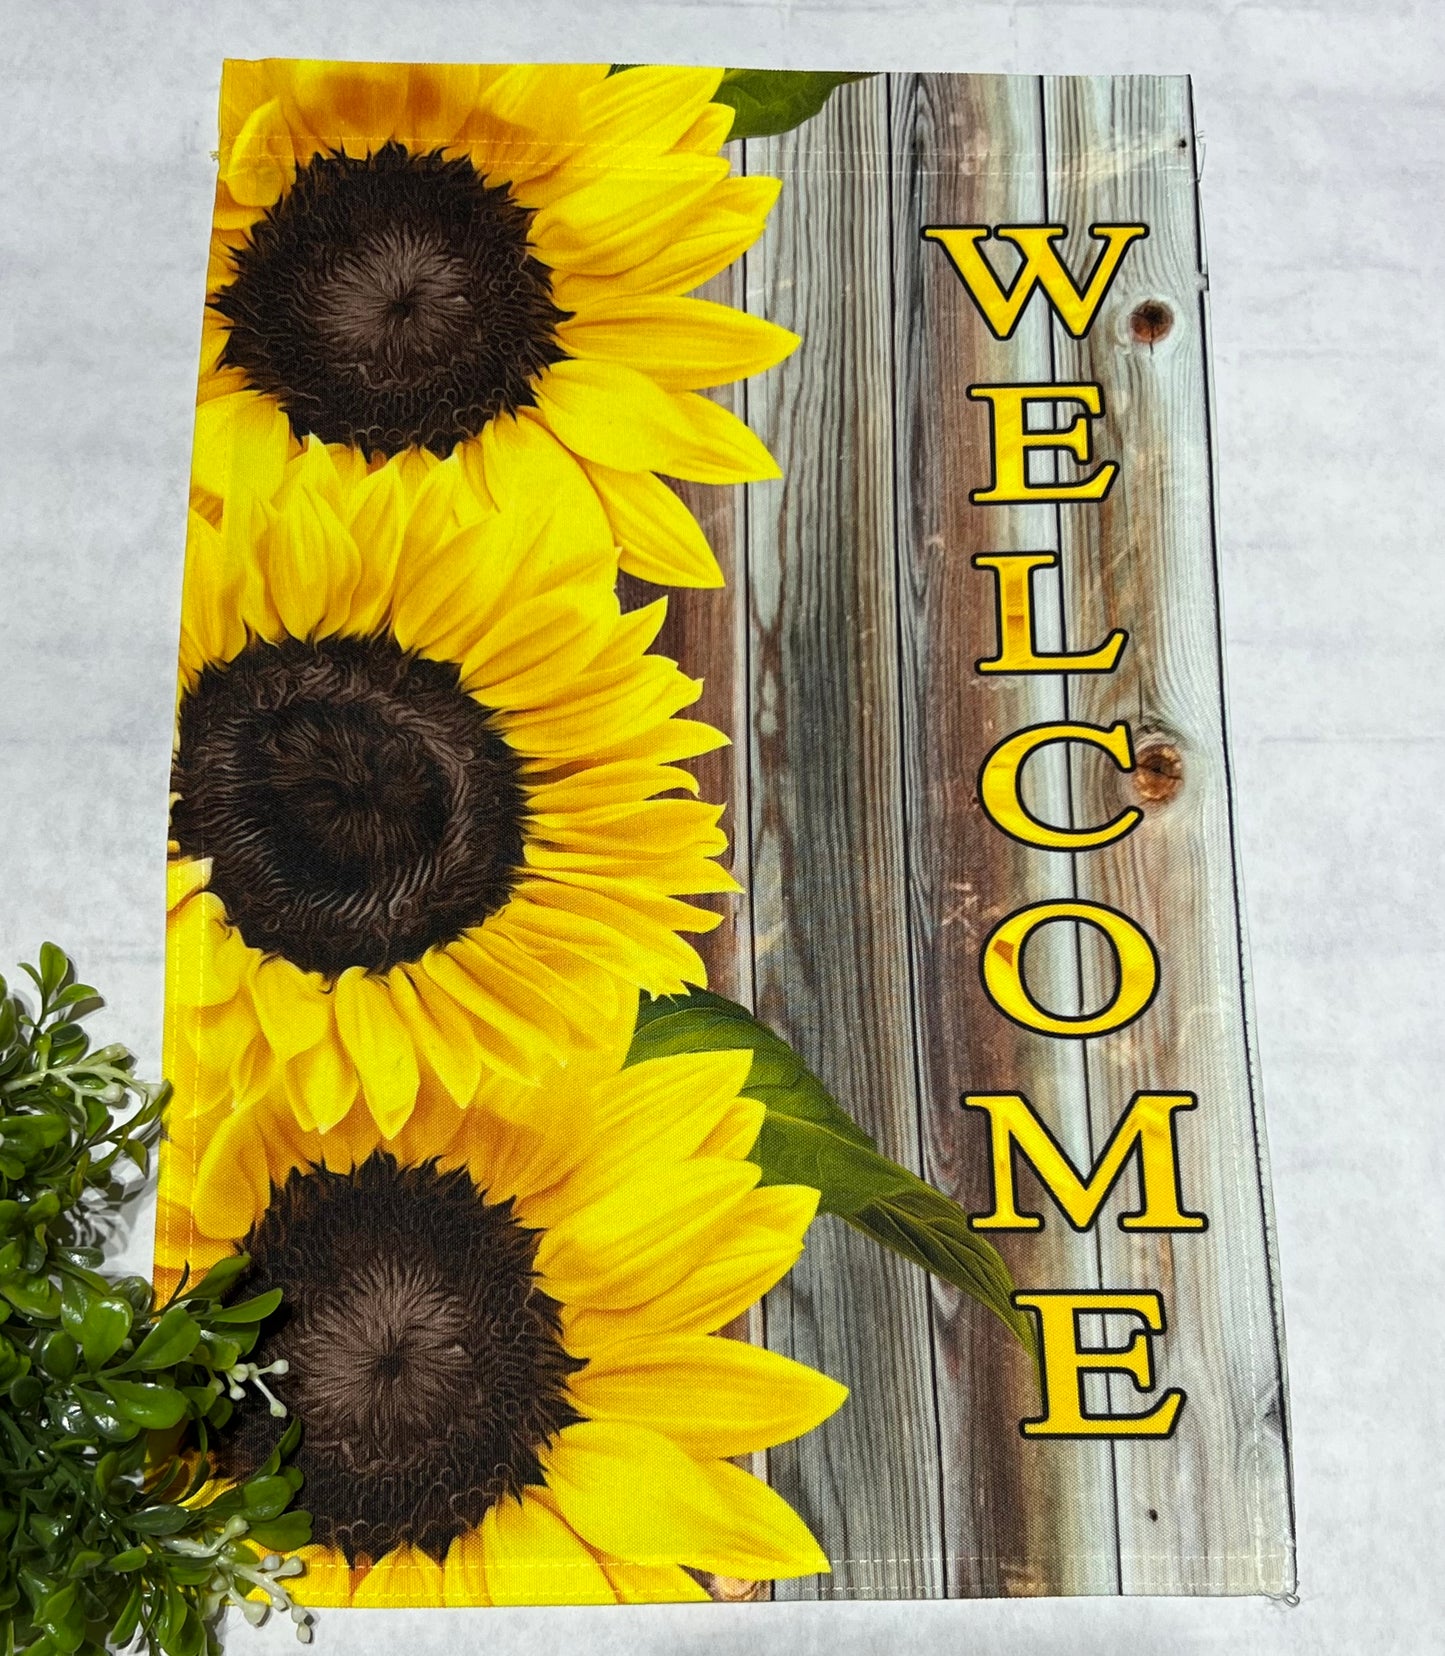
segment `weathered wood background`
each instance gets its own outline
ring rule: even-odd
[[[726,592],[675,594],[664,644],[707,683],[704,714],[731,731],[735,746],[705,762],[705,792],[728,801],[736,871],[749,890],[709,942],[714,987],[751,1004],[796,1046],[886,1151],[978,1211],[988,1196],[986,1121],[958,1104],[962,1092],[1022,1091],[1085,1167],[1138,1087],[1196,1091],[1201,1107],[1179,1121],[1186,1205],[1210,1216],[1206,1233],[1128,1236],[1116,1223],[1133,1200],[1131,1171],[1089,1235],[1074,1234],[1043,1197],[1044,1231],[999,1239],[1020,1286],[1158,1288],[1167,1306],[1157,1379],[1189,1394],[1176,1436],[1167,1442],[1024,1441],[1017,1423],[1038,1409],[1030,1364],[988,1313],[829,1219],[817,1224],[801,1263],[751,1332],[850,1384],[851,1402],[823,1429],[769,1456],[768,1476],[813,1526],[834,1562],[831,1578],[777,1585],[776,1597],[1286,1592],[1294,1581],[1279,1322],[1248,1036],[1223,728],[1211,479],[1204,277],[1190,93],[1186,80],[889,75],[846,87],[794,134],[735,146],[741,169],[782,177],[785,189],[761,244],[712,291],[800,332],[804,344],[782,368],[724,395],[773,449],[785,479],[745,490],[688,489],[731,578]],[[1138,919],[1159,946],[1162,990],[1130,1029],[1084,1043],[1017,1029],[983,999],[977,955],[993,923],[1024,903],[1071,894],[1106,901]],[[1088,268],[1090,222],[1146,221],[1086,340],[1070,340],[1037,294],[1010,342],[993,340],[924,224],[1066,223],[1070,268]],[[989,478],[987,407],[964,396],[973,382],[1079,380],[1104,387],[1095,451],[1123,468],[1105,504],[984,508],[967,500]],[[985,752],[1011,730],[1068,717],[1131,726],[1141,766],[1129,777],[1089,750],[1053,748],[1032,763],[1035,809],[1052,821],[1097,823],[1138,802],[1147,820],[1119,846],[1080,855],[1031,850],[1007,839],[981,815],[974,784]],[[979,677],[972,663],[995,650],[992,577],[969,566],[976,552],[1057,549],[1061,567],[1036,578],[1045,648],[1091,648],[1115,625],[1131,638],[1110,676]],[[1087,929],[1053,925],[1030,951],[1030,984],[1060,1012],[1101,1005],[1111,984]],[[1115,1406],[1141,1407],[1124,1382]]]

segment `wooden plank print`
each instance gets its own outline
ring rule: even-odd
[[[746,145],[749,168],[784,178],[784,194],[763,244],[747,259],[744,304],[805,336],[793,359],[745,388],[740,406],[783,465],[784,483],[754,486],[721,537],[748,580],[749,637],[690,619],[717,595],[686,594],[682,627],[732,695],[751,762],[724,761],[734,822],[750,816],[751,952],[712,945],[719,983],[754,983],[756,1005],[892,1153],[976,1212],[991,1196],[987,1132],[958,1105],[963,1093],[1021,1092],[1082,1172],[1096,1159],[1136,1088],[1192,1088],[1202,1104],[1180,1127],[1190,1203],[1214,1216],[1207,1233],[1133,1237],[1116,1229],[1120,1192],[1086,1233],[1071,1230],[1043,1196],[1044,1229],[996,1238],[1019,1284],[1159,1288],[1171,1302],[1160,1384],[1189,1382],[1184,1424],[1169,1441],[1026,1441],[1017,1423],[1037,1409],[1037,1379],[1028,1361],[980,1307],[935,1281],[927,1290],[838,1227],[819,1226],[804,1263],[768,1301],[768,1343],[846,1378],[854,1398],[833,1425],[769,1456],[774,1485],[837,1541],[827,1581],[779,1585],[775,1596],[1285,1591],[1293,1572],[1276,1324],[1237,958],[1237,912],[1221,714],[1193,131],[1186,82],[894,74],[845,91],[793,135]],[[1139,919],[1168,963],[1158,1001],[1135,1028],[1086,1043],[1042,1035],[1001,1018],[979,986],[978,950],[1005,912],[1060,897],[1107,902]],[[995,338],[923,226],[1066,223],[1066,263],[1081,279],[1094,253],[1091,222],[1149,223],[1084,341],[1074,340],[1037,297],[1007,340]],[[965,394],[971,384],[1098,381],[1106,405],[1094,452],[1121,461],[1120,485],[1102,505],[971,505],[992,468],[986,409]],[[1139,803],[1146,821],[1123,845],[1095,853],[1039,852],[997,833],[975,790],[982,757],[1010,731],[1060,720],[1132,721],[1138,764],[1132,776],[1062,745],[1032,761],[1027,802],[1042,820],[1088,826]],[[982,677],[973,664],[997,649],[991,579],[973,555],[1054,550],[1032,586],[1040,650],[1086,649],[1118,625],[1131,639],[1115,674]],[[1109,999],[1112,969],[1091,927],[1068,923],[1039,934],[1027,980],[1041,1004],[1075,1017]],[[1121,1376],[1083,1382],[1090,1410],[1131,1412],[1138,1395]],[[1119,1317],[1090,1319],[1086,1337],[1124,1344],[1133,1325]],[[1083,470],[1051,454],[1048,474],[1067,482]],[[747,678],[718,655],[746,647]],[[1018,257],[991,252],[1005,283]]]
[[[1087,1099],[1081,1054],[999,1018],[984,998],[976,963],[985,937],[1011,906],[1072,895],[1070,869],[998,833],[979,810],[975,783],[986,752],[1011,731],[1063,717],[1063,687],[1057,675],[984,677],[973,664],[994,652],[989,575],[969,563],[973,554],[1051,549],[1057,529],[1050,506],[976,508],[967,496],[990,469],[983,409],[964,395],[969,383],[1049,377],[1049,319],[1036,310],[1007,344],[992,339],[939,250],[919,235],[922,225],[1030,222],[1043,217],[1042,114],[1037,83],[1027,78],[938,76],[892,77],[899,503],[898,538],[905,746],[902,780],[908,835],[918,1093],[930,1178],[974,1213],[988,1205],[987,1137],[957,1103],[964,1091],[1023,1090],[1064,1140],[1088,1143]],[[933,1293],[944,1484],[947,1589],[962,1594],[1114,1591],[1112,1456],[1108,1443],[1026,1444],[1016,1430],[1037,1385],[1028,1358],[977,1304],[940,1284]],[[1055,1227],[1004,1240],[1015,1280],[1094,1284],[1098,1268],[1094,1239]],[[1045,998],[1066,1005],[1076,993],[1072,954],[1056,950]],[[1055,820],[1067,820],[1067,781],[1057,766],[1035,807]],[[1057,571],[1046,573],[1057,601]]]
[[[854,88],[797,132],[748,146],[748,167],[786,180],[767,235],[747,264],[749,306],[803,335],[804,344],[790,360],[749,387],[749,419],[779,461],[785,482],[751,489],[748,518],[751,645],[752,848],[756,1010],[791,1041],[890,1157],[916,1168],[921,1163],[911,1038],[900,738],[891,371],[891,235],[887,194],[872,168],[840,163],[848,156],[887,157],[887,84],[877,79]],[[850,1404],[815,1434],[770,1454],[771,1481],[811,1523],[835,1536],[831,1577],[778,1584],[777,1596],[909,1596],[941,1593],[940,1472],[925,1277],[829,1220],[815,1227],[803,1259],[768,1305],[768,1343],[841,1379],[852,1388]]]
[[[1210,1215],[1205,1233],[1129,1237],[1106,1223],[1097,1230],[1107,1279],[1168,1289],[1171,1324],[1166,1373],[1188,1389],[1189,1405],[1172,1440],[1118,1445],[1122,1590],[1136,1593],[1285,1591],[1292,1577],[1277,1340],[1268,1245],[1268,1215],[1256,1170],[1255,1111],[1238,962],[1238,896],[1232,859],[1214,563],[1201,250],[1194,196],[1196,163],[1187,83],[1179,79],[1078,79],[1046,82],[1050,215],[1072,227],[1071,248],[1082,254],[1077,228],[1089,222],[1147,222],[1149,229],[1082,342],[1056,331],[1057,377],[1099,382],[1105,401],[1098,451],[1121,459],[1120,483],[1097,508],[1071,504],[1060,512],[1070,624],[1089,643],[1119,625],[1132,635],[1116,671],[1071,682],[1072,715],[1105,726],[1122,717],[1132,722],[1139,768],[1132,780],[1099,765],[1077,765],[1074,781],[1080,821],[1107,821],[1125,792],[1145,806],[1144,824],[1116,846],[1075,858],[1080,892],[1126,910],[1144,926],[1165,961],[1158,998],[1136,1026],[1087,1044],[1097,1129],[1103,1133],[1136,1088],[1191,1089],[1199,1108],[1180,1121],[1189,1205]],[[1110,992],[1095,970],[1085,998],[1098,1005]],[[1113,169],[1098,166],[1100,154],[1121,158]]]

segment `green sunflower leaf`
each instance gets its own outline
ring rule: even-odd
[[[766,1106],[766,1116],[751,1158],[762,1170],[762,1185],[799,1184],[819,1190],[819,1211],[834,1214],[863,1233],[968,1294],[1000,1318],[1030,1352],[1036,1348],[1032,1325],[1011,1303],[1012,1279],[998,1251],[969,1227],[968,1216],[958,1204],[907,1169],[885,1157],[787,1044],[740,1005],[704,991],[642,1003],[628,1064],[685,1052],[751,1050],[754,1060],[744,1091]]]
[[[736,113],[729,137],[734,139],[770,136],[788,132],[820,112],[835,88],[866,78],[865,74],[732,68],[726,70],[713,101],[731,106]]]

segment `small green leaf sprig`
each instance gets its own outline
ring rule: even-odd
[[[219,1650],[219,1614],[234,1605],[254,1624],[274,1609],[290,1614],[303,1641],[311,1639],[312,1616],[292,1601],[285,1584],[303,1565],[279,1556],[310,1541],[310,1518],[291,1507],[302,1477],[287,1461],[300,1434],[293,1419],[274,1455],[248,1480],[231,1486],[215,1477],[208,1447],[248,1385],[258,1389],[278,1416],[286,1413],[265,1382],[285,1367],[247,1362],[262,1323],[280,1304],[279,1290],[230,1306],[224,1302],[248,1260],[231,1256],[160,1304],[146,1279],[101,1274],[102,1251],[88,1243],[99,1216],[138,1190],[170,1087],[136,1079],[133,1054],[117,1043],[93,1051],[81,1021],[103,1004],[59,948],[45,944],[37,967],[23,966],[38,994],[35,1013],[0,979],[0,1652],[92,1656],[133,1645],[153,1656],[202,1656]]]

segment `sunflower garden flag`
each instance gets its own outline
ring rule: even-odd
[[[588,65],[435,66],[272,61],[226,65],[190,499],[170,820],[167,1069],[174,1083],[157,1224],[157,1279],[168,1286],[242,1252],[248,1292],[279,1291],[212,1470],[249,1476],[299,1421],[305,1603],[389,1606],[1070,1593],[1287,1593],[1294,1583],[1281,1329],[1245,988],[1218,656],[1202,244],[1189,83]]]

